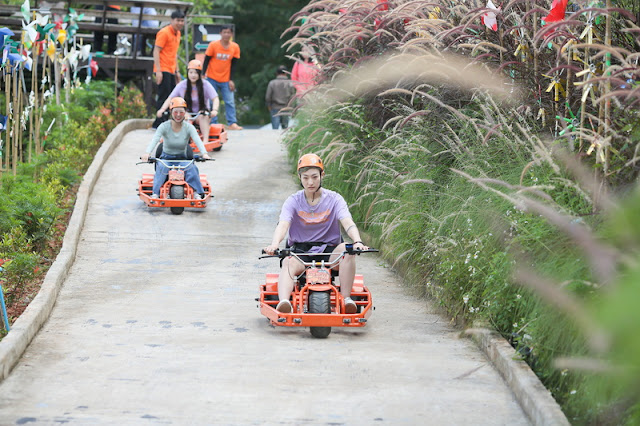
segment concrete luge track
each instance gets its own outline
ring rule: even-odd
[[[375,256],[359,257],[359,268],[372,292],[376,309],[365,329],[335,329],[328,339],[313,339],[306,329],[272,328],[259,313],[254,299],[266,272],[277,272],[277,259],[258,260],[260,248],[269,243],[283,200],[299,187],[291,177],[278,133],[270,130],[248,130],[230,133],[230,142],[208,162],[199,166],[213,184],[214,199],[205,210],[188,210],[178,217],[165,210],[149,210],[135,195],[136,182],[143,171],[151,171],[151,165],[134,165],[152,135],[152,130],[129,131],[106,161],[91,195],[75,258],[50,316],[7,378],[0,385],[0,424],[55,424],[61,422],[76,424],[476,424],[512,425],[530,424],[512,392],[473,340],[461,337],[427,302],[411,298],[403,289],[399,278]]]

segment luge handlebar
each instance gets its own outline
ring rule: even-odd
[[[189,166],[194,162],[216,161],[213,158],[205,159],[199,156],[194,156],[194,158],[189,160],[190,159],[175,159],[171,160],[167,159],[162,159],[153,157],[149,157],[148,161],[144,162],[145,161],[137,162],[136,165],[142,164],[146,164],[159,162],[170,168],[185,168]],[[176,165],[170,165],[165,162],[185,162],[186,160],[190,163],[184,166]]]
[[[308,253],[310,252],[305,253],[295,252],[288,248],[284,249],[279,249],[275,250],[273,255],[260,256],[259,259],[275,257],[282,259],[291,256],[295,257],[306,266],[310,266],[315,262],[304,262],[299,256],[324,256],[331,255],[331,253]],[[372,248],[365,250],[354,249],[352,244],[346,244],[345,249],[338,258],[331,262],[322,262],[328,265],[333,265],[339,262],[346,254],[355,255],[359,255],[363,253],[370,253],[379,252],[379,250]],[[263,255],[265,252],[263,249],[262,251]]]

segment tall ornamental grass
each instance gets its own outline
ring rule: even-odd
[[[497,15],[501,30],[494,33],[479,25],[479,17],[489,10],[479,1],[443,2],[399,1],[387,2],[315,1],[293,18],[306,17],[288,44],[312,46],[324,67],[316,88],[301,99],[295,112],[300,125],[289,133],[287,143],[292,159],[305,152],[315,152],[326,158],[328,186],[344,193],[357,220],[396,266],[404,271],[417,291],[434,298],[454,321],[464,326],[481,323],[495,329],[508,339],[552,392],[573,424],[637,424],[640,381],[640,351],[631,324],[637,324],[636,313],[640,234],[633,219],[640,196],[635,191],[638,133],[636,66],[632,49],[638,45],[636,25],[627,18],[611,22],[610,17],[629,17],[628,11],[577,3],[573,5],[571,19],[543,28],[538,21],[550,11],[545,1],[508,2]],[[580,44],[580,34],[586,30],[609,35]],[[621,208],[610,194],[625,192],[630,199]],[[583,61],[596,72],[581,72]],[[459,55],[475,66],[460,65]]]

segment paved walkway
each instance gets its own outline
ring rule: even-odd
[[[278,132],[267,130],[233,132],[227,145],[199,169],[208,175],[216,197],[204,211],[188,210],[178,217],[165,210],[150,210],[136,197],[136,182],[142,172],[152,170],[151,165],[133,165],[153,134],[148,129],[129,132],[107,163],[93,192],[76,259],[50,317],[9,377],[0,384],[0,424],[272,424],[344,424],[523,425],[529,422],[505,383],[473,341],[462,337],[426,301],[416,300],[404,291],[399,279],[379,258],[361,256],[358,266],[371,290],[376,308],[366,328],[355,330],[334,329],[328,339],[313,339],[306,329],[272,328],[260,313],[254,300],[266,272],[277,272],[277,259],[258,260],[260,249],[269,242],[283,200],[299,187],[289,174]]]

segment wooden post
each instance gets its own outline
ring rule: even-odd
[[[607,48],[611,48],[611,16],[612,0],[607,0],[606,4],[607,10],[606,21],[605,44]],[[611,122],[611,102],[609,98],[605,99],[604,118],[604,125],[605,132],[603,136],[609,133]],[[610,152],[609,147],[605,147],[605,154],[604,171],[605,177],[608,170]],[[607,76],[610,77],[611,73],[609,70],[611,66],[611,54],[607,51],[605,66],[607,70]],[[603,95],[608,95],[611,90],[611,82],[608,77],[605,82],[605,89]]]
[[[18,153],[18,133],[20,129],[20,116],[18,96],[18,91],[19,89],[17,71],[18,67],[16,63],[12,71],[16,74],[12,76],[13,84],[12,99],[14,100],[13,105],[12,117],[13,119],[12,151],[12,171],[14,176],[17,175]]]
[[[60,64],[55,54],[54,55],[53,63],[54,67],[54,73],[55,89],[56,103],[58,106],[61,104],[60,99],[61,81]]]
[[[120,56],[116,55],[115,63],[115,67],[114,86],[114,108],[117,104],[118,82],[118,71],[119,57]]]
[[[5,114],[7,118],[5,129],[4,134],[5,132],[3,155],[4,170],[9,170],[9,161],[11,149],[11,126],[12,124],[10,110],[11,112],[11,96],[5,96],[6,102]],[[11,70],[10,66],[5,69],[4,78],[5,76],[5,94],[11,94]]]
[[[65,93],[65,101],[68,105],[70,102],[71,80],[71,75],[70,68],[71,70],[71,65],[68,59],[66,61],[66,68],[64,81]],[[64,54],[64,58],[68,58],[68,39],[65,39],[63,50]]]
[[[23,120],[24,116],[24,110],[23,106],[24,100],[24,69],[21,64],[18,71],[17,80],[17,116],[18,131],[17,136],[18,158],[18,162],[24,162],[24,154],[23,145],[24,133],[22,125]]]

